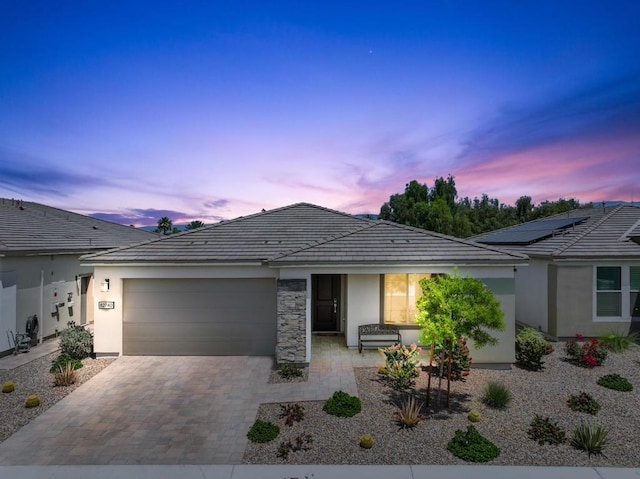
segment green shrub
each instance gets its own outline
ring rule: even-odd
[[[365,449],[371,449],[373,446],[375,442],[372,436],[368,434],[367,434],[360,436],[360,446]]]
[[[476,423],[481,421],[481,416],[480,412],[473,410],[469,412],[467,417],[470,422]]]
[[[562,443],[566,440],[566,433],[564,429],[559,426],[557,422],[553,422],[547,417],[544,418],[540,415],[536,415],[530,424],[530,428],[527,433],[530,438],[536,441],[541,445],[547,443],[555,445]]]
[[[600,405],[592,396],[585,392],[580,392],[579,395],[570,395],[567,401],[569,407],[574,411],[583,412],[594,415],[601,409]]]
[[[40,405],[40,398],[36,395],[31,395],[26,398],[25,403],[25,407],[28,408],[32,408],[36,407]]]
[[[611,330],[603,334],[599,339],[604,348],[615,353],[620,353],[629,348],[634,343],[638,342],[638,334],[634,332],[626,333],[621,333]]]
[[[297,378],[302,377],[304,373],[302,369],[298,367],[294,364],[286,364],[281,367],[278,371],[279,376],[284,379],[289,380]]]
[[[447,444],[447,449],[457,457],[469,462],[487,462],[496,458],[500,453],[500,449],[494,444],[479,433],[473,425],[468,425],[466,433],[461,430],[456,430],[453,439]]]
[[[67,363],[71,363],[74,370],[79,369],[83,367],[81,360],[72,358],[69,354],[62,353],[52,361],[52,365],[50,369],[50,373],[55,373],[59,371],[60,366],[66,368]]]
[[[499,382],[489,381],[485,387],[482,400],[488,406],[497,409],[503,409],[507,407],[511,400],[512,396],[508,388]]]
[[[469,349],[467,345],[467,340],[461,335],[457,342],[453,344],[451,367],[451,380],[455,381],[462,380],[469,375],[472,359],[469,354]],[[448,365],[449,353],[444,344],[436,343],[434,351],[434,360],[436,365],[435,372],[438,373],[442,364],[443,377],[448,378],[449,363]]]
[[[91,354],[93,346],[93,338],[90,332],[81,326],[73,326],[62,331],[60,335],[59,344],[62,353],[70,356],[71,358],[80,360],[86,358]]]
[[[549,344],[541,333],[531,328],[523,328],[516,337],[516,360],[518,364],[527,369],[535,371],[542,369],[544,362],[542,359],[547,353]]]
[[[336,391],[331,398],[327,399],[322,409],[329,414],[341,417],[351,417],[361,411],[361,402],[359,398],[350,395],[342,391]]]
[[[279,434],[280,430],[278,426],[272,423],[267,421],[263,421],[258,419],[254,423],[249,430],[247,434],[247,438],[252,442],[257,443],[265,443],[270,441],[276,438]]]
[[[577,449],[586,451],[589,456],[601,454],[604,448],[608,443],[607,437],[608,431],[603,427],[594,423],[587,423],[583,422],[573,431],[573,435],[570,444]]]
[[[9,381],[5,382],[4,382],[2,386],[2,392],[5,393],[10,393],[14,391],[15,389],[15,385],[13,382]]]
[[[615,390],[624,392],[628,392],[633,390],[633,385],[625,378],[616,373],[600,377],[597,381],[597,384],[607,388]]]

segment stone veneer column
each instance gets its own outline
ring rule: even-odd
[[[277,325],[276,358],[277,364],[286,363],[301,364],[306,362],[306,297],[307,283],[306,279],[278,279],[277,284]]]

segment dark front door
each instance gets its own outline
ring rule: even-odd
[[[312,275],[312,313],[313,331],[324,332],[332,332],[339,331],[340,303],[340,275]]]

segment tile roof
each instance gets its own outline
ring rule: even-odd
[[[97,219],[36,203],[18,200],[0,199],[0,256],[31,254],[78,253],[88,253],[146,241],[158,236],[135,228]]]
[[[465,261],[502,261],[513,262],[527,257],[516,253],[506,253],[496,248],[396,224],[358,217],[306,203],[299,203],[293,205],[227,221],[192,231],[176,234],[142,244],[84,257],[87,262],[268,262],[276,265],[311,263],[317,264],[344,263],[416,262]]]
[[[542,219],[547,220],[565,218],[588,217],[585,221],[567,228],[558,230],[554,235],[528,245],[500,245],[501,249],[524,253],[532,257],[550,257],[562,259],[583,259],[628,258],[640,259],[640,246],[635,239],[640,232],[640,207],[632,205],[624,204],[603,208],[579,209]],[[473,241],[482,242],[497,232],[493,232],[472,237]],[[509,231],[509,227],[497,231]]]

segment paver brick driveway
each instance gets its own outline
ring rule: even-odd
[[[343,337],[313,337],[308,382],[281,384],[266,384],[274,361],[272,357],[122,357],[0,444],[0,465],[31,465],[178,464],[240,464],[247,442],[246,433],[254,420],[260,403],[273,402],[324,400],[339,389],[352,394],[357,394],[353,367],[373,367],[381,362],[378,351],[347,350]]]
[[[0,445],[0,464],[221,464],[240,463],[246,444],[246,432],[254,420],[261,398],[259,385],[265,385],[272,365],[272,357],[120,357],[106,369],[34,420]]]

